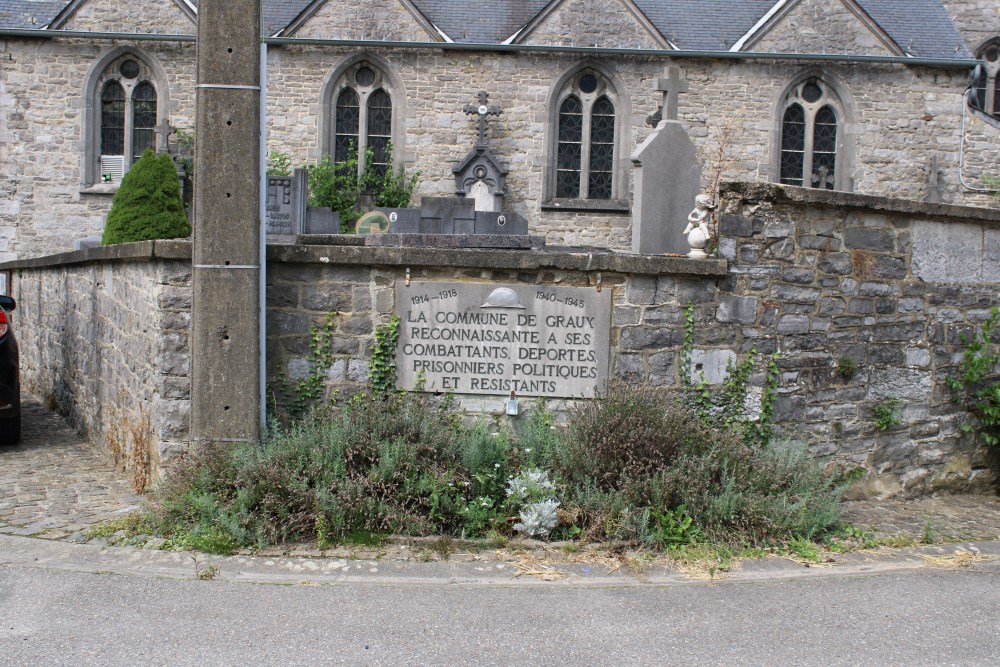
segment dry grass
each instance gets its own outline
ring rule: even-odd
[[[110,406],[106,434],[109,451],[117,468],[128,476],[135,491],[139,493],[144,492],[150,482],[151,468],[150,460],[151,422],[148,412],[142,406],[134,413],[129,412],[123,407],[126,401],[124,391],[120,391],[117,405]]]
[[[952,555],[942,556],[934,556],[922,554],[919,556],[932,565],[940,567],[967,568],[974,564],[997,561],[998,557],[969,551],[964,549],[956,549]]]

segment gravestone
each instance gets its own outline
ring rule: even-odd
[[[409,283],[400,279],[395,286],[395,312],[401,318],[397,348],[397,388],[411,390],[421,382],[426,391],[450,391],[460,394],[510,395],[591,398],[601,392],[607,384],[610,347],[611,290],[578,287],[419,281]]]
[[[476,213],[474,203],[471,199],[454,197],[423,197],[421,201],[419,233],[426,234],[473,234],[475,230]]]
[[[631,156],[635,171],[632,250],[641,254],[687,253],[689,249],[683,231],[687,223],[687,217],[700,190],[700,171],[696,149],[687,132],[677,118],[677,94],[687,90],[686,83],[680,79],[677,67],[670,67],[666,78],[659,79],[657,89],[664,94],[663,117],[653,131]]]
[[[512,212],[500,213],[494,212],[476,211],[474,233],[478,235],[528,235],[528,222],[523,216]]]
[[[308,207],[308,182],[307,171],[302,168],[296,168],[291,176],[268,175],[267,180],[266,211],[266,231],[268,239],[276,241],[290,241],[300,234],[340,234],[339,212],[328,208]]]
[[[488,94],[482,90],[478,95],[479,102],[475,105],[466,105],[463,110],[467,114],[477,116],[477,135],[473,150],[453,166],[457,196],[473,201],[475,211],[496,212],[502,211],[505,182],[508,170],[490,151],[487,140],[487,121],[489,116],[499,116],[502,112],[498,105],[488,105]]]
[[[293,236],[302,232],[302,223],[305,218],[306,210],[306,178],[304,169],[296,169],[292,176],[267,175],[266,214],[266,232],[268,236]]]
[[[420,209],[410,208],[401,208],[379,207],[373,210],[381,211],[386,214],[390,222],[390,233],[419,233],[420,229],[421,213]]]

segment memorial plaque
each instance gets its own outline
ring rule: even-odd
[[[292,216],[294,207],[294,203],[292,198],[293,182],[292,177],[282,177],[268,176],[267,182],[266,219],[266,231],[268,235],[290,235],[294,233]]]
[[[266,219],[266,235],[276,237],[286,237],[304,232],[303,225],[306,214],[307,175],[304,169],[296,169],[292,176],[282,176],[268,175],[265,207]]]
[[[411,391],[421,380],[426,391],[449,391],[459,394],[483,394],[556,397],[594,397],[607,383],[610,340],[611,291],[562,286],[498,285],[493,283],[413,282],[396,281],[395,306],[401,321],[397,352],[397,387]]]

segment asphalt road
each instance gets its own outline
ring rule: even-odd
[[[1000,660],[1000,570],[995,561],[965,568],[879,567],[846,576],[832,572],[790,577],[780,568],[771,574],[717,582],[579,583],[494,578],[455,584],[456,578],[371,576],[291,585],[220,579],[209,581],[169,578],[142,553],[120,552],[121,572],[101,572],[71,554],[88,555],[80,546],[58,545],[59,553],[47,559],[31,539],[0,544],[0,662],[7,665],[912,665],[997,665]],[[27,544],[17,555],[6,557],[5,544]]]

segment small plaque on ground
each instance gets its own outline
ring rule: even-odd
[[[607,383],[610,335],[611,292],[590,288],[538,285],[500,285],[493,283],[414,282],[395,282],[395,309],[401,320],[396,360],[398,388],[413,390],[421,380],[426,391],[449,391],[459,394],[482,394],[557,397],[594,397]]]

